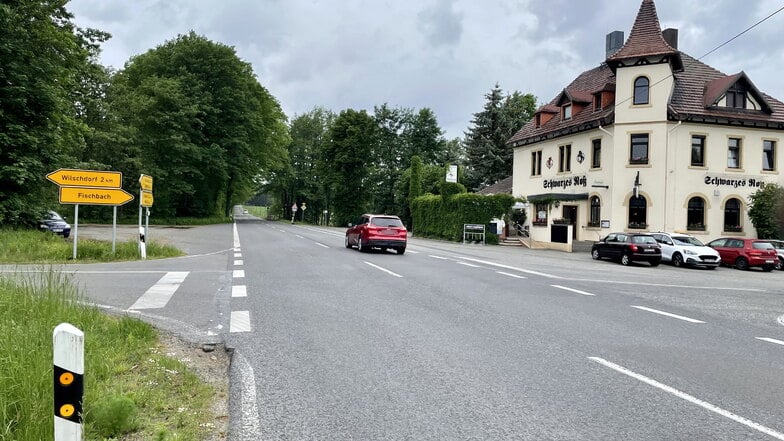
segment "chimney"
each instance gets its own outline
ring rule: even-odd
[[[662,31],[662,36],[667,44],[673,48],[677,50],[678,48],[678,30],[673,28],[669,28]]]
[[[624,33],[621,31],[614,31],[606,35],[606,58],[608,58],[614,54],[621,49],[624,43]]]

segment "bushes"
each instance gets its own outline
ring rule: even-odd
[[[461,190],[461,186],[448,189],[448,195],[427,195],[416,198],[412,204],[413,232],[420,236],[446,239],[456,241],[462,240],[463,228],[464,224],[488,224],[493,217],[501,217],[509,211],[516,199],[512,196],[507,194],[500,194],[488,196],[463,192],[455,194],[450,193]]]

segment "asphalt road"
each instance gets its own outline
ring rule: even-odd
[[[784,440],[784,289],[784,272],[738,271],[733,269],[697,270],[639,264],[627,268],[609,261],[592,261],[589,255],[411,239],[405,256],[382,252],[362,253],[343,247],[343,229],[263,222],[238,214],[236,225],[154,230],[150,235],[187,249],[189,257],[140,262],[68,266],[91,301],[120,310],[130,310],[193,341],[225,341],[232,349],[231,440],[734,440]],[[80,235],[91,233],[80,225]]]

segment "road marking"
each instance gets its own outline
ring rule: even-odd
[[[759,340],[784,346],[784,341],[778,340],[772,338],[760,337],[755,337]]]
[[[232,311],[230,318],[230,333],[243,332],[250,332],[251,328],[250,321],[250,316],[249,311]]]
[[[302,239],[304,239],[304,236],[303,236],[296,234],[295,235],[296,237]]]
[[[323,244],[318,242],[314,242],[315,244],[324,248],[329,248],[329,246]]]
[[[587,296],[595,296],[595,294],[590,293],[583,291],[567,287],[559,285],[550,285],[553,287],[568,291]]]
[[[243,278],[245,277],[245,273],[244,270],[233,270],[233,278]]]
[[[631,305],[632,308],[634,308],[673,318],[693,323],[702,324],[706,322],[687,317],[674,314],[654,309],[641,306]]]
[[[244,264],[243,260],[234,260],[234,265],[237,266],[243,266]]]
[[[440,256],[434,255],[430,255],[429,257],[441,260],[449,260],[448,258]]]
[[[190,272],[168,272],[154,285],[147,290],[129,309],[145,309],[164,308],[189,273]]]
[[[564,279],[564,277],[554,275],[531,270],[528,270],[520,268],[502,264],[500,264],[483,260],[464,257],[458,256],[457,258],[473,262],[496,267],[501,268],[513,270],[529,274],[555,279]]]
[[[234,254],[234,258],[242,258],[242,254],[238,252],[235,252]]]
[[[236,285],[232,286],[232,297],[247,297],[247,289],[245,285]]]
[[[458,262],[460,261],[456,262],[456,263],[461,265],[475,268],[479,268],[479,265],[476,265],[464,262]]]
[[[784,440],[784,433],[778,432],[754,422],[744,417],[739,416],[721,408],[652,379],[632,371],[621,366],[598,357],[588,357],[589,359],[616,371],[662,390],[675,396],[704,408],[705,409],[730,419],[746,426],[750,428],[780,440]]]
[[[407,252],[411,254],[419,254],[419,252],[418,251],[408,250]]]
[[[237,226],[236,221],[233,225],[233,245],[235,249],[235,250],[239,250],[240,244],[240,243]]]
[[[506,276],[515,278],[520,279],[526,279],[527,277],[514,274],[501,271],[496,271],[496,273],[501,274]]]
[[[777,318],[777,323],[783,326],[784,326],[784,315],[781,316]]]
[[[377,269],[387,273],[396,277],[402,278],[403,276],[386,269],[372,263],[365,261],[366,264]]]
[[[242,355],[239,351],[234,351],[232,358],[232,367],[234,367],[236,362],[237,369],[240,375],[240,380],[237,386],[241,391],[239,395],[240,407],[239,427],[242,433],[242,439],[249,440],[258,440],[263,438],[260,426],[260,422],[257,398],[257,393],[254,370],[248,361]]]

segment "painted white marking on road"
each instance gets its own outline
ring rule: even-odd
[[[324,248],[328,248],[330,247],[326,245],[318,242],[314,242],[315,244]]]
[[[781,316],[777,318],[777,323],[783,326],[784,326],[784,315]]]
[[[399,278],[403,277],[403,276],[381,267],[372,263],[365,261],[366,264],[377,269],[394,276]]]
[[[568,291],[587,296],[595,296],[595,294],[567,287],[559,285],[550,285],[553,287]]]
[[[762,337],[755,337],[759,340],[763,341],[780,345],[784,346],[784,341],[778,340],[772,338]]]
[[[654,309],[641,306],[631,305],[632,308],[634,308],[665,316],[693,323],[701,324],[706,322],[695,319],[666,312]]]
[[[232,311],[230,318],[230,333],[243,332],[250,332],[251,328],[250,321],[250,315],[249,311]]]
[[[234,258],[242,258],[242,254],[241,253],[235,252],[234,254]]]
[[[240,243],[237,226],[236,221],[233,225],[233,245],[236,251],[240,246]]]
[[[780,440],[784,440],[784,434],[766,427],[714,405],[652,379],[632,371],[621,366],[598,357],[588,357],[589,359],[616,371],[664,391],[682,399],[697,405],[705,409],[744,425],[752,429]]]
[[[304,239],[304,236],[303,236],[296,234],[295,235],[296,237],[302,239]]]
[[[435,255],[430,255],[429,257],[441,260],[449,260],[449,258]]]
[[[239,352],[235,351],[232,358],[233,364],[236,359],[240,378],[238,386],[241,391],[239,395],[240,400],[240,412],[238,432],[242,434],[241,439],[246,440],[258,440],[262,438],[257,400],[257,393],[254,370],[248,361]]]
[[[417,251],[411,250],[407,250],[408,253],[413,254],[419,254],[419,252]]]
[[[479,268],[479,265],[476,265],[464,262],[456,262],[456,263],[461,265],[475,268]]]
[[[233,270],[233,278],[243,278],[245,277],[245,273],[244,270]]]
[[[247,297],[247,289],[245,285],[236,285],[232,286],[232,297]]]
[[[164,308],[189,273],[190,272],[168,272],[154,285],[147,290],[129,309],[145,309]]]
[[[564,279],[563,277],[531,270],[528,270],[520,268],[502,264],[500,264],[483,260],[465,257],[459,256],[457,258],[486,265],[507,269],[534,275],[538,275],[544,277],[555,279]]]
[[[234,260],[234,265],[237,266],[243,266],[244,264],[243,260]]]
[[[496,273],[510,277],[520,279],[526,279],[527,277],[514,274],[501,271],[496,271]]]

